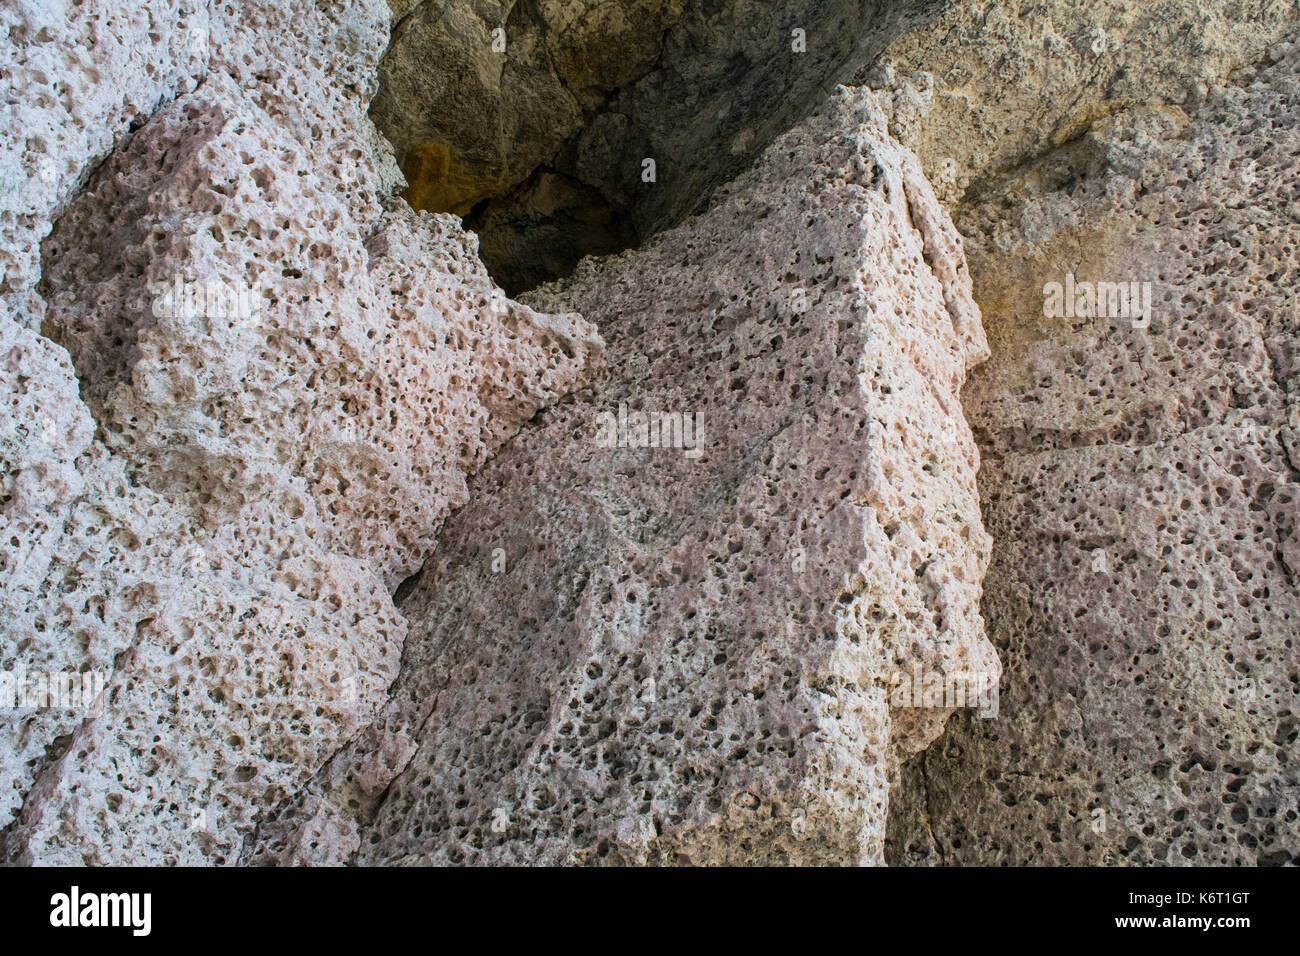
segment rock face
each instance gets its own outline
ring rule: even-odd
[[[999,721],[954,720],[943,738],[909,767],[892,802],[890,857],[895,862],[1054,864],[1286,863],[1299,855],[1300,774],[1295,764],[1297,634],[1300,630],[1300,446],[1300,318],[1293,289],[1300,267],[1297,185],[1300,181],[1300,55],[1286,43],[1211,95],[1193,119],[1171,106],[1131,110],[1100,120],[1067,147],[992,184],[960,215],[995,358],[973,378],[963,397],[983,450],[982,505],[995,545],[982,608],[1006,666]],[[1154,293],[1150,316],[1118,316],[1108,308],[1045,317],[1044,285],[1087,282],[1147,282]]]
[[[208,5],[189,0],[140,0],[127,6],[106,0],[83,0],[74,11],[66,0],[13,0],[0,9],[0,28],[7,39],[0,47],[0,68],[10,89],[0,129],[0,265],[6,313],[21,326],[39,330],[44,302],[33,292],[40,275],[40,243],[58,212],[125,131],[145,120],[162,103],[193,89],[206,70],[206,43],[209,31]],[[183,23],[186,29],[156,30],[156,23]]]
[[[390,0],[380,3],[9,0],[0,11],[0,73],[9,85],[0,148],[0,863],[567,863],[1274,864],[1300,861],[1296,634],[1300,625],[1300,8],[1293,0],[799,1],[781,6],[714,0]],[[502,292],[573,272],[514,303]]]
[[[756,169],[725,190],[713,209],[630,254],[584,262],[573,277],[530,296],[542,311],[581,309],[607,332],[607,351],[590,384],[502,450],[475,479],[470,503],[452,518],[402,611],[411,623],[400,680],[374,732],[401,771],[360,827],[330,819],[376,794],[374,745],[358,750],[359,769],[328,774],[325,800],[308,802],[305,829],[271,849],[334,860],[357,839],[362,863],[813,863],[880,862],[892,768],[937,736],[953,704],[891,697],[893,677],[924,672],[956,684],[997,679],[998,664],[984,635],[977,604],[988,545],[975,502],[976,453],[957,398],[968,366],[987,354],[957,237],[911,156],[889,139],[871,93],[842,91],[824,113],[774,143]],[[683,428],[660,430],[665,413]]]
[[[26,863],[235,862],[261,814],[293,793],[366,722],[394,678],[406,627],[389,594],[431,547],[440,520],[466,497],[465,478],[520,424],[572,386],[598,338],[579,317],[542,315],[503,298],[476,257],[475,243],[451,218],[420,215],[383,197],[400,178],[363,115],[386,36],[386,11],[372,3],[325,15],[312,3],[243,4],[190,20],[192,42],[182,52],[150,40],[149,19],[81,5],[54,27],[43,12],[9,8],[12,68],[29,96],[9,119],[3,180],[32,186],[6,195],[5,314],[0,317],[0,381],[7,407],[0,436],[0,665],[5,673],[99,675],[107,684],[92,707],[49,707],[39,695],[6,708],[0,755],[5,859]],[[75,60],[89,77],[121,71],[121,87],[73,100],[50,75],[63,49],[96,36],[106,40]],[[38,261],[17,252],[58,218]],[[16,152],[16,129],[36,130]]]
[[[805,116],[837,82],[872,60],[905,26],[943,6],[932,0],[789,0],[783,4],[673,0],[609,3],[602,0],[487,1],[429,0],[394,5],[393,42],[383,58],[373,117],[393,145],[411,186],[406,196],[416,208],[471,214],[470,226],[483,234],[483,254],[494,275],[512,292],[569,271],[582,255],[618,251],[693,213],[710,192],[744,168],[777,135]],[[653,184],[646,181],[646,159],[655,161]]]
[[[1095,122],[1120,111],[1163,104],[1192,113],[1237,70],[1259,61],[1272,44],[1300,35],[1300,7],[1292,0],[1097,0],[1086,3],[1032,0],[965,0],[947,5],[935,23],[905,32],[887,48],[871,82],[889,84],[878,74],[893,71],[900,79],[922,73],[913,81],[903,81],[895,95],[893,133],[917,153],[936,191],[945,202],[957,202],[969,189],[977,199],[982,185],[1086,133]]]

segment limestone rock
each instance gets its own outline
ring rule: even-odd
[[[464,479],[510,430],[559,395],[586,346],[579,322],[537,314],[504,298],[489,279],[470,238],[449,217],[420,219],[403,205],[384,211],[377,198],[374,167],[350,126],[335,123],[333,142],[325,134],[330,107],[347,114],[341,99],[290,122],[212,76],[202,90],[161,111],[110,159],[65,214],[45,246],[46,334],[68,348],[106,445],[130,459],[139,481],[162,493],[193,496],[207,522],[217,525],[246,502],[284,493],[288,515],[321,514],[331,548],[368,562],[391,589],[418,567],[447,511],[465,500]],[[308,162],[315,141],[334,162]]]
[[[195,87],[206,72],[210,23],[208,5],[194,0],[141,0],[126,5],[111,0],[10,0],[0,10],[0,70],[8,90],[0,124],[0,289],[7,313],[22,325],[38,330],[42,316],[42,301],[32,292],[40,275],[39,244],[59,211],[128,129],[143,122],[159,105]],[[175,26],[165,30],[156,29],[159,22]]]
[[[1140,109],[1102,119],[1067,147],[988,185],[984,199],[962,212],[976,293],[986,317],[994,358],[975,374],[962,397],[985,456],[980,478],[983,513],[995,543],[982,606],[1006,667],[999,721],[953,720],[944,736],[910,766],[891,802],[890,860],[958,864],[1261,864],[1295,862],[1300,851],[1300,778],[1295,764],[1297,632],[1300,628],[1300,448],[1300,327],[1293,285],[1300,269],[1296,192],[1300,174],[1300,55],[1285,43],[1228,85],[1212,88],[1201,110]],[[1046,283],[1150,282],[1154,299],[1149,317],[1076,309],[1073,316],[1044,316]]]
[[[116,93],[109,75],[147,17],[113,17],[86,3],[61,33],[30,14],[18,33],[31,77],[83,36],[113,36],[87,68],[106,72],[80,107],[34,91],[21,122],[59,134],[43,148],[68,150],[67,201],[43,200],[58,224],[40,247],[40,283],[20,246],[41,234],[40,216],[5,235],[6,291],[0,334],[5,411],[0,429],[0,670],[103,675],[107,687],[94,708],[7,706],[0,755],[4,859],[24,863],[237,862],[260,822],[366,726],[395,675],[406,626],[389,595],[432,546],[440,521],[465,498],[465,478],[525,420],[573,386],[599,337],[577,316],[548,316],[505,299],[477,258],[475,241],[451,217],[419,215],[385,195],[399,177],[364,115],[387,34],[383,5],[364,2],[330,14],[314,3],[250,3],[214,9],[203,25],[203,84],[186,92],[187,61],[130,66]],[[74,168],[111,144],[115,125],[148,97],[160,97],[82,185]]]
[[[1258,61],[1271,46],[1300,32],[1300,7],[1291,0],[1095,0],[1085,3],[1033,0],[965,0],[947,5],[935,22],[903,33],[882,55],[882,66],[904,80],[920,70],[928,76],[914,93],[902,83],[904,100],[891,131],[917,152],[932,183],[944,201],[957,201],[969,190],[1084,134],[1092,123],[1113,113],[1142,106],[1164,105],[1192,112],[1205,102],[1208,91],[1242,68]]]
[[[968,367],[987,353],[957,236],[910,155],[891,140],[871,94],[842,89],[824,113],[774,142],[755,170],[724,191],[710,211],[620,257],[585,261],[573,276],[528,297],[543,311],[579,309],[604,329],[608,349],[590,384],[509,443],[475,478],[470,502],[449,520],[419,583],[400,605],[410,624],[401,677],[376,726],[407,759],[381,799],[357,797],[359,773],[340,765],[320,778],[323,797],[303,801],[302,826],[269,849],[295,858],[310,843],[325,861],[347,856],[354,838],[344,816],[362,805],[358,863],[644,862],[741,863],[880,862],[892,768],[936,736],[953,707],[894,706],[890,678],[917,669],[955,679],[998,673],[977,606],[988,547],[975,500],[976,451],[957,398]],[[681,415],[691,432],[642,448],[635,414]],[[608,431],[624,412],[632,422],[622,440]]]
[[[1300,629],[1300,219],[1300,8],[1293,0],[728,2],[551,0],[258,0],[214,6],[185,0],[10,0],[0,8],[0,70],[8,86],[0,143],[0,862],[24,864],[666,863],[1277,864],[1300,860],[1296,634]],[[510,302],[499,286],[530,288],[592,254],[567,278]],[[830,85],[854,73],[873,92]]]

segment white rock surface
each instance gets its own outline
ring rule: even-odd
[[[113,15],[87,2],[54,27],[42,8],[5,8],[26,95],[10,117],[4,180],[23,179],[3,213],[4,314],[0,316],[0,378],[6,410],[0,430],[0,670],[103,672],[108,680],[102,709],[92,714],[66,708],[6,709],[0,756],[5,858],[24,863],[237,862],[262,813],[299,789],[384,700],[407,628],[389,593],[422,560],[448,511],[465,500],[465,476],[524,421],[572,386],[598,338],[578,316],[545,316],[500,297],[455,219],[421,216],[383,198],[396,173],[364,115],[387,32],[387,9],[373,1],[326,13],[316,4],[251,2],[194,15],[175,5]],[[165,292],[180,283],[213,284],[248,308],[168,312]],[[33,171],[47,155],[61,164],[52,184]],[[85,91],[70,89],[69,62],[87,71]],[[34,131],[19,152],[17,129]]]

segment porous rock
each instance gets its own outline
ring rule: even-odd
[[[723,192],[709,212],[657,237],[639,251],[582,263],[574,275],[527,298],[541,310],[579,309],[602,325],[608,347],[589,384],[507,445],[474,479],[470,502],[450,519],[414,590],[400,605],[410,624],[401,677],[370,738],[387,740],[389,786],[339,760],[267,853],[308,859],[410,864],[536,862],[879,863],[893,767],[937,736],[952,707],[892,706],[890,676],[917,668],[948,676],[998,672],[977,607],[988,545],[975,502],[976,451],[957,398],[968,367],[987,353],[957,236],[910,155],[891,140],[871,93],[841,90],[826,111],[775,142],[755,169]],[[622,413],[682,413],[703,433],[674,447],[602,446],[599,431]]]
[[[1165,107],[1128,110],[1100,120],[1064,148],[989,184],[982,201],[962,211],[976,293],[985,315],[994,357],[973,376],[963,396],[985,460],[980,479],[983,513],[995,541],[982,607],[1005,666],[999,721],[954,718],[944,736],[907,768],[892,801],[888,855],[892,862],[967,864],[1275,864],[1295,861],[1300,850],[1300,780],[1295,763],[1297,634],[1300,630],[1300,447],[1300,329],[1294,289],[1300,270],[1300,234],[1296,198],[1300,175],[1300,60],[1293,44],[1281,44],[1227,85],[1213,87],[1194,115]],[[1071,274],[1077,282],[1150,282],[1154,304],[1150,316],[1045,315],[1045,286]]]
[[[894,40],[871,69],[871,85],[891,86],[890,73],[900,81],[892,93],[895,109],[890,131],[917,153],[941,200],[957,203],[969,189],[978,195],[982,185],[1085,134],[1094,122],[1124,110],[1161,105],[1192,113],[1236,71],[1256,63],[1273,44],[1295,37],[1300,29],[1300,6],[1292,0],[1184,0],[965,0],[948,4],[932,23],[917,25]]]
[[[39,329],[44,303],[33,291],[40,274],[40,244],[58,213],[123,135],[173,97],[193,89],[207,71],[208,6],[195,0],[142,0],[125,5],[109,0],[13,0],[0,9],[0,72],[8,88],[0,127],[0,290],[9,316],[28,328]]]
[[[6,307],[0,322],[5,413],[0,438],[0,664],[6,671],[101,672],[108,684],[96,708],[7,708],[0,752],[5,860],[26,863],[236,862],[264,814],[294,793],[348,740],[364,729],[395,675],[406,626],[389,593],[426,553],[446,512],[465,499],[465,476],[522,423],[573,385],[598,338],[577,316],[547,316],[504,299],[477,258],[475,243],[452,218],[418,215],[385,194],[400,178],[364,114],[386,37],[387,10],[373,2],[328,13],[313,3],[247,3],[205,11],[201,41],[181,54],[157,42],[115,76],[121,51],[141,42],[150,11],[113,17],[85,3],[57,30],[31,10],[13,28],[25,77],[40,84],[41,63],[66,55],[96,74],[82,103],[55,90],[23,101],[20,122],[46,133],[43,147],[70,165],[22,230],[5,214]],[[178,284],[236,293],[188,310],[167,298]],[[26,153],[6,159],[8,173],[39,179]],[[23,250],[58,216],[38,260]],[[191,90],[190,49],[202,51],[201,85]],[[77,40],[104,34],[112,41],[73,53]]]

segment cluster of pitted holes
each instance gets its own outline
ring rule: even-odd
[[[1184,316],[1195,316],[1200,303],[1218,298],[1209,291],[1232,283],[1244,271],[1239,262],[1247,251],[1241,237],[1235,234],[1217,239],[1217,251],[1207,255],[1203,249],[1197,253],[1196,264],[1179,278],[1187,286],[1203,289],[1200,295],[1185,294],[1178,303]],[[1192,424],[1198,425],[1214,420],[1213,409],[1226,403],[1217,386],[1208,385],[1200,393],[1192,411],[1197,413]],[[1168,189],[1158,196],[1157,206],[1175,208],[1171,224],[1187,228],[1193,221],[1193,212],[1183,210],[1181,195],[1171,195]],[[1241,169],[1246,159],[1261,159],[1270,144],[1253,135],[1239,139],[1246,157],[1236,157],[1228,163],[1229,168]],[[1251,248],[1253,260],[1263,265],[1265,254],[1276,255],[1276,243],[1255,242]],[[1031,437],[1029,446],[1060,447],[1053,435],[1038,432]],[[1256,309],[1258,289],[1251,286],[1238,306],[1248,313]],[[1111,440],[1126,440],[1131,437],[1125,433],[1128,425],[1109,436],[1092,436],[1085,443],[1099,444]],[[1283,217],[1293,218],[1284,200],[1275,191],[1266,197],[1276,202]],[[1177,348],[1186,351],[1193,346],[1193,339],[1183,334],[1176,339]],[[1172,292],[1165,291],[1161,297],[1165,313],[1174,305]],[[1149,218],[1153,225],[1165,225],[1167,216],[1155,211]],[[1294,249],[1284,242],[1282,250],[1284,261],[1294,261]],[[1202,231],[1213,224],[1206,213],[1195,219]],[[1184,241],[1176,248],[1185,255],[1192,255],[1189,241]],[[1276,269],[1267,281],[1274,284],[1282,276]],[[1032,392],[1022,395],[1021,401],[1037,401]],[[1172,361],[1173,356],[1163,356],[1158,360],[1164,364]],[[1235,397],[1234,405],[1242,405],[1245,397]],[[1101,394],[1094,388],[1089,394],[1095,399]],[[1221,340],[1215,343],[1216,350],[1224,347]],[[1167,278],[1162,275],[1159,279],[1163,286]],[[1144,435],[1139,424],[1138,438]],[[1050,389],[1054,384],[1049,382],[1043,385]]]
[[[668,652],[672,660],[696,662],[695,674],[654,675],[643,654],[623,655],[614,662],[589,661],[581,671],[584,678],[580,696],[572,698],[556,739],[545,748],[544,762],[594,771],[601,765],[613,781],[613,792],[599,797],[572,796],[561,814],[554,813],[555,797],[548,790],[530,793],[525,822],[513,820],[505,834],[485,833],[480,820],[464,820],[458,825],[445,812],[430,822],[438,830],[450,824],[461,847],[452,851],[452,859],[462,858],[467,849],[478,849],[519,837],[524,826],[555,836],[565,835],[578,846],[593,837],[592,815],[611,795],[639,789],[641,812],[650,812],[666,786],[678,797],[665,816],[669,825],[681,822],[698,786],[691,768],[681,765],[682,755],[731,747],[727,759],[760,765],[771,748],[793,754],[794,740],[787,727],[780,728],[774,741],[772,729],[765,729],[757,740],[742,742],[738,733],[723,741],[717,719],[727,706],[738,706],[741,698],[707,704],[697,700],[687,706],[685,719],[677,715],[682,705],[665,706],[664,701],[690,700],[703,672],[726,663],[725,652],[709,653],[708,645],[725,638],[717,629],[696,624],[696,630],[676,635]],[[649,677],[657,679],[656,703],[643,702],[644,716],[621,727],[610,705],[638,701]],[[544,710],[537,709],[524,721],[514,709],[506,723],[509,739],[521,738],[520,754],[540,728]],[[458,788],[457,811],[470,808],[463,780]],[[792,694],[798,683],[795,675],[787,670],[785,691]],[[658,768],[666,762],[677,768],[666,782]],[[623,742],[628,733],[652,738],[628,746]],[[494,749],[501,750],[502,733],[493,732]],[[757,703],[767,694],[761,690],[748,695]],[[597,849],[598,857],[610,852],[607,844]],[[711,798],[718,809],[722,798],[715,794]],[[631,754],[640,755],[635,764],[628,762]],[[425,777],[422,787],[431,785],[432,777]],[[754,634],[754,643],[762,643],[762,635]],[[695,644],[696,654],[683,646]],[[697,616],[689,611],[688,622]]]
[[[775,741],[772,728],[764,728],[756,739],[745,740],[735,731],[723,737],[718,720],[725,711],[742,705],[741,696],[704,702],[693,692],[710,666],[708,645],[723,639],[718,629],[706,626],[701,630],[676,634],[668,647],[670,659],[695,665],[687,672],[658,674],[657,704],[644,704],[644,717],[621,726],[613,719],[600,717],[607,704],[634,699],[652,673],[642,655],[620,658],[611,681],[598,661],[589,662],[584,670],[588,681],[581,698],[570,701],[570,715],[559,729],[561,740],[551,745],[553,754],[567,753],[587,770],[594,770],[601,741],[612,740],[602,751],[606,769],[616,782],[616,792],[638,796],[641,814],[665,813],[663,822],[672,827],[681,823],[700,786],[706,782],[684,755],[726,751],[725,760],[760,766],[772,749],[794,754],[794,741],[787,727],[778,728]],[[590,827],[584,818],[605,800],[597,797],[589,809],[584,799],[571,806],[572,838],[581,845]],[[706,797],[709,810],[721,811],[723,796],[713,791]],[[720,651],[711,656],[713,667],[725,665],[726,653]],[[763,700],[767,691],[760,689],[746,695],[754,704]],[[598,859],[607,856],[612,848],[605,842],[595,848]],[[660,803],[668,792],[676,796],[669,806]],[[666,765],[674,768],[665,780],[661,770]],[[638,738],[625,748],[624,737],[634,735]],[[761,642],[762,635],[755,634],[754,642]],[[787,683],[795,677],[786,672]]]
[[[1270,592],[1265,585],[1237,595],[1236,603],[1243,611],[1237,611],[1217,601],[1220,615],[1229,616],[1249,613],[1254,630],[1244,636],[1245,643],[1261,637],[1259,612],[1254,609],[1254,601],[1264,601],[1267,609]],[[1197,566],[1212,565],[1219,557],[1227,558],[1235,578],[1244,584],[1252,580],[1253,574],[1237,560],[1237,547],[1225,538],[1213,546],[1205,546]],[[1136,686],[1144,686],[1152,674],[1148,667],[1137,673],[1144,656],[1158,658],[1162,653],[1162,643],[1174,637],[1168,624],[1161,624],[1153,630],[1158,641],[1136,652],[1128,669]],[[1181,841],[1182,835],[1194,833],[1190,826],[1176,827],[1172,833],[1162,837],[1166,842],[1138,855],[1144,859],[1165,859],[1170,845],[1177,841],[1176,851],[1188,860],[1199,856],[1194,837]],[[1225,791],[1224,802],[1232,805],[1230,816],[1232,822],[1240,827],[1251,820],[1250,810],[1238,802],[1234,794],[1241,789],[1250,768],[1224,767],[1224,774],[1234,777]],[[1178,784],[1185,797],[1191,797],[1193,788],[1204,792],[1214,784],[1211,779],[1200,785],[1190,776],[1198,766],[1208,773],[1214,773],[1213,761],[1201,756],[1194,756],[1180,764],[1179,773],[1187,777]],[[1222,629],[1224,621],[1217,617],[1208,616],[1200,608],[1200,600],[1193,598],[1185,604],[1194,625],[1212,633]],[[1201,494],[1201,507],[1221,509],[1230,502],[1230,490],[1222,483],[1206,485]],[[1264,839],[1249,831],[1236,834],[1238,845],[1251,849],[1271,844],[1276,828],[1272,822],[1264,822],[1259,829]],[[1264,481],[1246,489],[1250,510],[1261,513],[1264,503],[1275,493],[1271,483]],[[1217,830],[1214,841],[1225,848],[1222,858],[1229,861],[1233,855],[1223,821],[1208,819],[1201,822],[1201,833]],[[1152,696],[1145,702],[1154,719],[1159,719],[1164,712],[1184,713],[1187,705],[1173,702],[1166,696],[1158,701]],[[1161,572],[1175,591],[1184,587],[1193,592],[1199,588],[1196,577],[1179,578],[1167,560],[1161,564]],[[1249,675],[1253,668],[1244,660],[1239,660],[1232,650],[1224,650],[1224,659],[1238,674]],[[1122,577],[1125,568],[1138,560],[1136,551],[1131,550],[1120,557],[1111,570]],[[1168,691],[1176,686],[1176,675],[1166,667],[1153,684]],[[1279,722],[1279,735],[1293,737],[1295,720],[1285,711]],[[1167,779],[1173,766],[1173,761],[1159,761],[1151,768],[1155,779]],[[1175,543],[1194,548],[1199,538],[1185,529]],[[1153,622],[1171,611],[1168,597],[1162,599],[1163,612],[1149,611],[1144,615]],[[1142,841],[1131,836],[1121,851],[1126,857],[1137,851]],[[1253,664],[1269,665],[1271,658],[1261,650],[1255,650]],[[1257,523],[1252,530],[1257,539],[1268,537],[1272,530]],[[1154,837],[1157,831],[1155,824],[1147,823],[1142,831],[1146,837]],[[1187,816],[1187,811],[1180,808],[1174,812],[1173,819],[1177,824]],[[1073,557],[1071,564],[1076,568],[1087,562],[1087,555]],[[1129,593],[1129,599],[1137,605],[1143,600],[1134,587]],[[1218,717],[1201,715],[1211,729],[1219,723]],[[1094,641],[1088,652],[1094,656],[1106,649]],[[1273,810],[1256,808],[1255,817],[1260,818],[1272,815]],[[1162,523],[1157,530],[1162,534],[1174,533],[1168,523]],[[1174,545],[1162,546],[1161,558],[1170,557]],[[1243,531],[1230,534],[1232,541],[1241,541],[1246,537]],[[1218,522],[1228,536],[1228,521],[1221,516]],[[1231,471],[1240,477],[1244,469],[1237,463]],[[1270,560],[1264,570],[1277,572],[1277,566]],[[1180,556],[1177,564],[1185,569],[1190,562]],[[1184,497],[1179,510],[1188,511],[1190,504]],[[1077,618],[1087,613],[1086,608],[1078,608],[1073,615]],[[1187,472],[1187,466],[1180,461],[1175,467],[1181,472]],[[1284,610],[1278,616],[1286,622],[1292,616]],[[1015,798],[1001,787],[1010,806]],[[1077,669],[1076,663],[1064,666],[1073,673]],[[1089,658],[1086,666],[1095,670],[1096,664]],[[1058,547],[1063,543],[1058,534],[1053,540]],[[1288,810],[1289,822],[1294,821],[1294,810]],[[1286,855],[1282,850],[1272,856],[1279,859]],[[1234,704],[1225,700],[1224,707],[1231,710]],[[1300,679],[1293,675],[1290,680],[1294,686]],[[1106,593],[1115,593],[1112,585],[1106,588]],[[1215,452],[1222,455],[1225,450],[1220,446]],[[1221,738],[1226,749],[1228,737]],[[1209,463],[1200,461],[1201,468]],[[1291,640],[1284,642],[1289,649]],[[1180,719],[1177,726],[1185,726]]]
[[[253,768],[246,766],[241,766],[234,771],[235,780],[244,781],[250,780],[253,774]],[[122,794],[110,794],[107,801],[109,811],[115,813],[120,809],[122,798]],[[114,341],[114,345],[119,351],[125,347],[125,343],[120,335]],[[341,603],[336,595],[331,595],[330,600],[337,609]],[[139,541],[132,536],[132,542],[126,546],[133,549],[139,547]],[[218,230],[213,233],[219,240],[225,237]],[[308,732],[306,725],[299,727],[299,732],[304,734]],[[235,741],[238,739],[233,737],[227,742],[236,747]],[[186,689],[181,691],[182,696],[188,696],[190,692]],[[245,651],[251,653],[252,647],[246,645]],[[134,682],[130,682],[127,686],[127,690],[134,686]],[[115,553],[119,550],[115,545],[111,550]],[[88,755],[85,751],[80,755],[83,759]],[[233,615],[233,608],[226,609]],[[219,778],[224,779],[224,774],[218,774]],[[88,642],[88,638],[82,635],[84,641]],[[43,629],[43,625],[38,625],[38,630]],[[154,737],[155,743],[161,738]],[[318,716],[322,713],[318,708],[317,714]],[[220,697],[220,691],[214,693]],[[174,812],[177,808],[173,806],[171,808]],[[130,724],[130,720],[128,716],[128,727]],[[120,774],[118,780],[122,780]],[[219,862],[223,858],[219,858]],[[173,652],[176,651],[174,647]],[[93,600],[91,603],[94,604]],[[101,616],[102,619],[102,611]],[[301,628],[300,635],[301,636]]]

